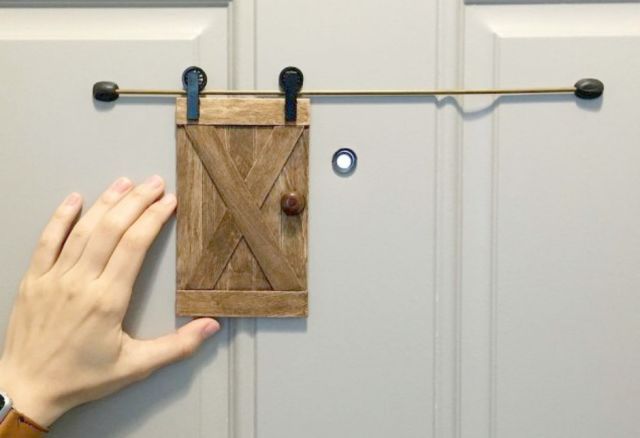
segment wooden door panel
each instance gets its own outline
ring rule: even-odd
[[[179,99],[177,107],[178,189],[178,245],[177,312],[182,315],[239,316],[305,316],[307,312],[306,270],[307,248],[307,208],[297,215],[288,215],[281,211],[281,196],[294,192],[308,202],[308,99],[297,102],[300,112],[296,124],[285,124],[283,117],[284,99],[201,99],[201,118],[196,124],[184,120],[184,99]],[[251,120],[256,125],[247,125],[247,119]]]

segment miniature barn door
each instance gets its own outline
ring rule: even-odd
[[[302,317],[307,315],[307,241],[308,151],[309,99],[299,99],[297,122],[284,122],[284,100],[273,98],[200,98],[200,118],[196,122],[186,120],[186,99],[178,98],[177,104],[177,274],[176,313],[185,316],[271,317]]]

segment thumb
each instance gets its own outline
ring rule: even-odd
[[[215,320],[211,318],[198,318],[184,325],[173,333],[151,340],[141,341],[138,350],[140,356],[139,358],[141,367],[147,371],[151,372],[177,361],[188,358],[194,354],[205,340],[220,330],[220,324]]]

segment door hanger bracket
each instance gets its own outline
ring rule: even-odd
[[[297,118],[297,98],[303,84],[304,78],[302,71],[295,67],[289,66],[282,70],[279,76],[279,81],[280,89],[283,91],[285,99],[285,107],[284,109],[286,122],[295,122]]]
[[[302,71],[295,67],[290,66],[283,69],[279,76],[279,84],[285,100],[284,111],[285,122],[296,122],[297,118],[297,99],[303,84],[304,78]],[[182,77],[183,87],[186,93],[187,101],[187,121],[198,121],[200,114],[200,109],[199,98],[207,83],[207,77],[206,73],[202,68],[195,66],[191,66],[184,70]]]
[[[207,76],[205,72],[202,68],[195,66],[190,66],[183,72],[182,77],[183,88],[185,89],[187,97],[187,121],[198,121],[200,114],[200,108],[199,97],[200,93],[205,87],[207,83]]]

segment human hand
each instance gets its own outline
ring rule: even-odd
[[[175,210],[176,198],[172,194],[163,195],[165,183],[155,175],[136,187],[126,178],[119,178],[78,221],[82,205],[81,195],[73,193],[60,205],[45,228],[20,287],[7,330],[3,355],[0,360],[0,388],[13,399],[15,408],[43,426],[48,426],[69,409],[89,401],[101,398],[146,377],[159,368],[193,354],[204,340],[219,330],[219,324],[209,317],[193,320],[171,334],[152,340],[133,340],[122,328],[122,322],[128,307],[133,285],[147,251],[163,225]]]

